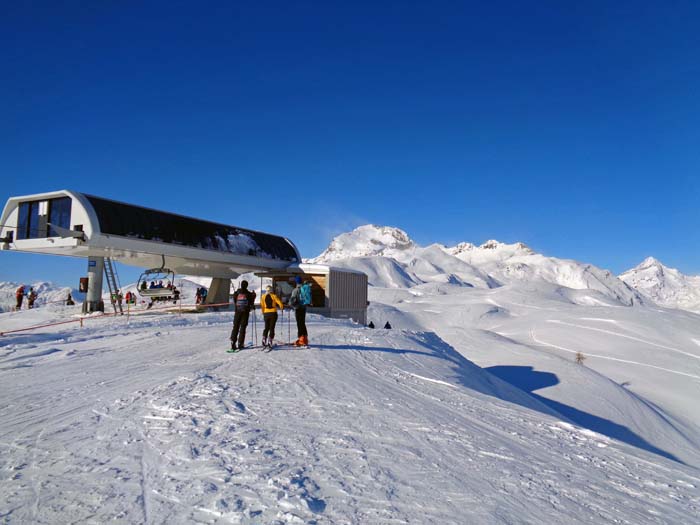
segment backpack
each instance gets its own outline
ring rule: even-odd
[[[269,309],[273,309],[274,305],[274,302],[272,298],[270,293],[269,293],[265,295],[264,302],[266,308]]]
[[[247,293],[243,292],[244,291],[239,291],[235,298],[235,305],[236,311],[241,312],[249,310],[249,302]]]
[[[299,294],[301,306],[302,305],[306,306],[311,304],[311,288],[309,284],[304,284],[301,288]]]

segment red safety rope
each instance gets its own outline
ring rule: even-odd
[[[84,320],[95,320],[102,319],[106,317],[114,317],[118,315],[117,313],[104,313],[103,315],[97,316],[86,316],[75,319],[51,323],[4,331],[0,331],[0,337],[8,334],[29,331],[47,327],[73,323],[80,323],[82,328]],[[203,308],[207,308],[225,306],[230,306],[234,303],[230,303],[203,304],[195,304],[179,305],[179,308],[188,308],[192,307]],[[171,306],[164,306],[166,307],[154,308],[147,310],[140,310],[137,312],[155,312],[167,310],[172,311],[173,307]]]

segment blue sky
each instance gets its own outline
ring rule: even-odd
[[[289,236],[307,257],[317,255],[336,234],[367,222],[404,228],[418,243],[498,240],[524,242],[549,255],[579,259],[620,273],[650,254],[687,273],[700,274],[700,31],[700,3],[694,2],[549,2],[259,2],[243,3],[119,2],[7,3],[0,24],[0,171],[2,179],[0,198],[62,188]],[[81,260],[1,253],[0,280],[50,280],[72,283],[85,271]]]

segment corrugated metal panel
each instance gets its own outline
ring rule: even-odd
[[[330,298],[331,308],[334,310],[347,310],[364,309],[367,305],[367,276],[363,274],[351,273],[341,272],[343,271],[332,270],[329,279],[329,287],[328,294]]]

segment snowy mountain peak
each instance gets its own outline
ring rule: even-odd
[[[658,304],[672,308],[679,308],[697,312],[700,312],[700,276],[691,276],[685,275],[676,269],[668,267],[653,257],[647,257],[644,261],[634,268],[623,273],[618,277],[623,281],[643,295],[651,299]]]
[[[396,227],[380,226],[369,224],[357,228],[350,232],[342,234],[334,238],[326,250],[317,257],[311,260],[311,262],[319,263],[352,257],[381,256],[391,256],[395,252],[401,252],[417,247],[406,232]]]
[[[527,255],[535,253],[528,246],[521,242],[510,244],[503,243],[496,240],[489,240],[479,246],[473,244],[468,242],[462,242],[452,247],[442,247],[444,251],[454,256],[459,257],[463,254],[472,255],[480,251],[506,252],[508,256],[521,255]]]
[[[451,255],[457,256],[462,253],[473,251],[477,247],[473,244],[468,242],[461,242],[453,247],[449,247],[442,245],[441,246],[442,249]]]
[[[503,243],[501,243],[496,240],[488,240],[479,247],[482,249],[497,249]]]
[[[445,249],[446,252],[468,263],[477,265],[489,262],[502,261],[515,257],[532,255],[536,253],[525,244],[521,242],[510,244],[491,239],[478,246],[470,243],[464,242],[450,248]]]
[[[512,251],[517,251],[522,253],[520,254],[529,254],[534,253],[528,246],[521,242],[510,244],[503,243],[496,240],[488,240],[479,247],[480,249],[485,250],[502,250],[504,249]]]
[[[336,237],[322,254],[308,262],[319,263],[332,263],[337,266],[360,269],[366,273],[372,286],[390,288],[432,287],[446,285],[468,288],[493,288],[510,283],[519,285],[536,281],[545,282],[574,290],[590,290],[590,292],[574,293],[573,302],[590,304],[611,301],[629,306],[642,302],[641,297],[627,285],[608,272],[588,264],[548,257],[538,254],[521,242],[511,244],[490,240],[478,246],[464,241],[452,247],[436,244],[425,247],[416,244],[404,231],[397,228],[366,225]]]
[[[651,256],[643,260],[634,270],[642,270],[650,267],[665,268],[665,266],[657,259]]]

